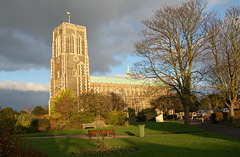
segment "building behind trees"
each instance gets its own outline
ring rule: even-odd
[[[150,102],[154,99],[169,92],[169,88],[158,82],[154,81],[136,79],[132,78],[132,75],[128,67],[125,79],[121,78],[100,77],[94,76],[89,76],[89,58],[88,54],[87,33],[86,27],[70,23],[64,22],[54,29],[53,34],[52,49],[51,70],[50,91],[49,108],[51,111],[51,105],[53,105],[53,101],[54,97],[58,95],[62,90],[70,89],[77,98],[84,93],[91,92],[106,94],[107,95],[113,93],[121,96],[124,101],[128,107],[134,108],[136,112],[140,112],[143,109],[151,107]]]

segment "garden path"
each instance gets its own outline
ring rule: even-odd
[[[228,136],[236,138],[240,140],[240,128],[234,127],[218,124],[214,124],[210,121],[205,121],[205,122],[203,125],[201,121],[192,120],[191,123],[191,125],[204,129],[210,132],[213,132]],[[185,122],[180,120],[180,122],[184,123]]]

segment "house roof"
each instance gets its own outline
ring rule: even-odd
[[[101,83],[118,84],[123,84],[136,85],[153,86],[161,86],[159,85],[163,86],[163,83],[162,82],[146,80],[132,79],[118,78],[104,77],[94,76],[90,76],[90,82],[95,83]]]

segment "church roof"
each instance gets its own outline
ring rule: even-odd
[[[100,83],[117,84],[122,84],[137,85],[152,86],[156,86],[163,85],[162,83],[155,81],[144,80],[134,79],[130,79],[118,78],[104,77],[94,76],[90,76],[90,82],[93,83]]]

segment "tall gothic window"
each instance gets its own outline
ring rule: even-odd
[[[77,39],[77,54],[81,54],[81,36],[78,36]]]
[[[69,40],[70,38],[69,45],[70,49],[69,53],[74,53],[74,35],[72,34],[70,34]]]
[[[61,50],[61,44],[62,46],[61,41],[61,36],[58,36],[57,39],[57,50],[56,48],[57,56],[56,54],[57,57],[60,56]]]
[[[69,34],[66,40],[66,53],[74,53],[74,35],[73,34]]]

